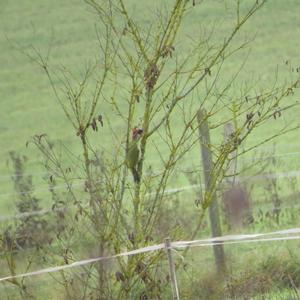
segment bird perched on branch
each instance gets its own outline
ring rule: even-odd
[[[127,167],[131,170],[135,184],[140,182],[140,177],[138,171],[139,154],[140,154],[138,143],[143,133],[143,129],[136,127],[135,126],[132,130],[132,139],[129,144],[128,147],[128,151],[126,159],[126,163]]]

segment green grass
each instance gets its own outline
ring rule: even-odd
[[[2,172],[7,174],[8,170],[5,164],[5,160],[8,151],[13,150],[28,154],[32,152],[24,148],[27,139],[35,133],[46,132],[54,139],[61,139],[68,143],[74,141],[70,127],[57,104],[48,81],[39,68],[18,51],[13,48],[11,43],[17,44],[24,50],[32,44],[45,54],[51,39],[51,30],[54,34],[54,45],[51,55],[51,63],[56,64],[63,64],[69,68],[77,70],[83,69],[86,62],[93,58],[96,52],[96,38],[94,26],[97,20],[95,16],[83,1],[75,0],[68,4],[60,0],[39,3],[27,0],[21,3],[11,2],[5,4],[1,13],[0,58],[1,68],[0,73],[1,121],[0,125],[1,133],[0,155],[4,158],[0,167]],[[251,54],[243,76],[255,71],[255,76],[261,75],[263,81],[268,82],[273,76],[277,64],[281,65],[285,60],[289,59],[296,63],[299,59],[299,53],[296,41],[300,30],[296,25],[298,2],[290,0],[283,3],[278,0],[266,5],[248,24],[245,32],[249,35],[257,35],[255,40],[251,46]],[[233,21],[229,16],[222,21],[224,14],[224,4],[206,3],[198,12],[191,15],[187,22],[185,32],[180,33],[201,32],[197,23],[198,18],[211,23],[216,21],[222,24],[222,30],[217,30],[216,35],[219,39]],[[227,69],[232,70],[239,65],[241,56],[231,61]],[[137,14],[143,14],[138,5],[135,9]],[[262,138],[267,131],[259,133]],[[6,41],[6,36],[11,42]],[[245,34],[238,37],[243,38]]]
[[[0,23],[1,27],[0,36],[0,91],[1,111],[0,134],[0,155],[2,159],[0,165],[0,175],[7,175],[11,173],[11,166],[7,164],[8,152],[13,150],[28,156],[31,162],[26,171],[33,173],[41,171],[41,155],[32,147],[25,149],[25,142],[34,134],[46,132],[53,140],[62,140],[76,153],[80,152],[79,144],[59,106],[54,96],[48,81],[41,70],[19,51],[14,48],[19,47],[26,50],[32,44],[43,53],[47,52],[53,32],[54,36],[50,62],[54,65],[62,64],[74,71],[82,71],[88,61],[92,60],[97,50],[96,36],[94,26],[97,21],[95,14],[83,1],[77,0],[67,3],[59,0],[38,2],[26,0],[21,3],[14,1],[4,3],[0,16]],[[296,64],[299,59],[299,53],[296,41],[300,33],[300,29],[296,22],[297,18],[297,9],[300,5],[298,1],[284,1],[277,0],[269,3],[249,22],[242,34],[238,35],[236,42],[241,41],[246,36],[252,36],[256,33],[256,39],[251,45],[251,52],[244,71],[240,75],[241,82],[249,78],[249,74],[253,74],[256,78],[261,75],[261,82],[269,84],[278,64],[282,70],[284,60],[290,60]],[[216,23],[222,25],[216,30],[215,39],[219,39],[228,31],[232,21],[232,14],[226,10],[224,4],[207,2],[201,6],[196,13],[191,12],[185,23],[185,31],[181,32],[182,37],[194,31],[196,37],[200,30],[198,20],[203,21],[201,25]],[[300,149],[300,145],[290,145],[290,141],[295,144],[297,133],[294,132],[279,140],[281,153]],[[153,5],[147,4],[145,9],[141,9],[146,4],[142,3],[134,5],[132,9],[140,19],[146,18]],[[240,55],[235,56],[226,66],[226,71],[230,73],[237,69],[246,55],[245,51]],[[265,137],[274,130],[273,126],[265,126],[252,139],[256,141]],[[107,132],[104,137],[98,134],[91,137],[99,147],[104,141],[109,149],[110,140]],[[1,180],[0,185],[1,193],[11,192],[11,186],[7,181]],[[188,162],[198,163],[199,159],[196,148],[189,156]],[[281,124],[298,115],[294,110],[283,117]],[[1,208],[5,211],[9,211],[11,200],[1,201]],[[298,166],[293,161],[286,164],[287,169]],[[35,182],[38,187],[42,182],[39,176],[35,176]],[[110,112],[108,108],[104,107],[105,112],[109,117]],[[115,128],[122,130],[116,121]],[[155,157],[148,157],[151,161],[155,161]]]

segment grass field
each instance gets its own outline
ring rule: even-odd
[[[2,160],[0,170],[2,175],[10,175],[10,170],[6,163],[9,151],[13,150],[29,156],[30,162],[29,174],[38,171],[39,157],[34,149],[25,149],[25,143],[33,134],[46,132],[54,140],[60,139],[76,149],[76,137],[70,132],[70,127],[57,103],[47,79],[39,68],[15,48],[27,49],[32,45],[39,49],[42,53],[46,53],[51,42],[52,33],[54,38],[50,61],[55,65],[62,64],[73,70],[83,70],[87,62],[92,60],[97,50],[97,44],[95,30],[96,18],[89,7],[82,1],[76,0],[69,4],[58,1],[27,1],[20,3],[13,1],[2,5],[1,16],[0,80],[1,114],[1,143],[0,148]],[[272,79],[278,64],[280,69],[286,60],[291,60],[296,66],[299,61],[297,38],[300,30],[297,24],[297,13],[298,1],[287,0],[284,4],[279,0],[275,0],[265,6],[262,11],[251,20],[240,39],[256,34],[255,40],[251,45],[251,52],[245,70],[241,75],[241,81],[245,79],[246,75],[252,73],[267,83]],[[224,15],[224,4],[213,4],[205,3],[198,14],[192,16],[187,27],[197,32],[197,18],[205,19],[209,25],[217,20],[221,25],[216,32],[216,38],[221,37],[226,25],[232,16]],[[300,149],[296,142],[296,132],[280,140],[280,153]],[[229,71],[238,67],[244,55],[232,58],[227,67]],[[136,5],[135,10],[144,17],[151,8],[149,3],[143,11]],[[283,117],[288,121],[298,114],[294,111]],[[1,191],[5,192],[10,190],[5,182],[1,182]],[[255,139],[263,138],[268,132],[266,127]],[[35,155],[30,156],[33,150]]]
[[[42,156],[34,146],[26,147],[26,142],[35,134],[46,133],[54,141],[62,141],[76,154],[82,152],[78,140],[55,98],[49,82],[41,69],[21,52],[30,50],[32,45],[45,55],[51,43],[50,63],[55,66],[65,66],[77,74],[83,71],[85,67],[97,54],[98,49],[95,28],[97,18],[93,11],[81,0],[66,1],[58,0],[36,0],[8,1],[0,0],[0,101],[1,105],[0,120],[0,210],[3,215],[12,215],[15,210],[14,202],[16,198],[10,179],[13,171],[11,162],[9,162],[9,152],[13,151],[28,157],[25,171],[33,175],[34,184],[37,190],[36,194],[43,199],[42,206],[48,207],[47,196],[47,185],[40,173],[44,172]],[[259,84],[268,86],[272,84],[275,73],[278,68],[279,75],[288,76],[286,60],[296,67],[300,66],[299,38],[300,34],[300,21],[299,16],[300,4],[298,0],[273,0],[268,2],[262,10],[249,21],[242,34],[238,35],[235,44],[247,38],[255,38],[246,50],[235,56],[225,65],[225,71],[229,76],[238,69],[249,54],[246,64],[240,75],[236,87],[236,94],[239,89],[238,83],[242,83],[252,78],[259,79]],[[201,32],[197,21],[201,18],[201,24],[216,24],[215,39],[221,39],[229,29],[233,16],[226,8],[226,1],[205,1],[185,22],[185,31],[179,32],[183,40],[189,38],[186,33],[194,32],[195,36]],[[274,172],[300,170],[300,162],[298,158],[300,150],[299,129],[277,139],[276,154],[284,154],[273,169]],[[282,125],[291,123],[298,124],[300,108],[295,108],[291,111],[286,112],[276,124],[269,123],[262,127],[251,137],[248,146],[263,139]],[[154,5],[167,6],[172,0],[138,1],[130,1],[132,12],[146,24]],[[107,152],[113,147],[108,128],[104,128],[103,133],[93,133],[91,140],[100,149],[105,148]],[[180,165],[186,169],[199,166],[200,162],[198,145],[196,145]],[[177,172],[174,177],[172,187],[189,184],[184,174]],[[277,225],[267,223],[250,229],[254,231],[275,228]],[[97,108],[107,118],[114,118],[106,105]],[[154,168],[159,169],[159,163],[153,153],[148,153]],[[113,127],[118,130],[122,140],[122,126],[117,117]],[[282,196],[287,191],[286,180],[280,186]],[[284,219],[281,226],[298,226]],[[216,140],[220,138],[220,132],[216,132],[211,139]],[[276,299],[277,296],[272,294],[269,299]],[[179,43],[175,48],[185,46]],[[246,158],[250,158],[252,154],[248,153]],[[264,146],[272,146],[271,142]],[[298,91],[294,97],[299,97]]]

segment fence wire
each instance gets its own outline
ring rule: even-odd
[[[296,240],[300,239],[300,228],[291,228],[289,229],[264,233],[245,234],[235,235],[227,235],[219,237],[187,241],[181,241],[171,242],[167,249],[164,243],[148,246],[130,251],[124,252],[110,256],[97,257],[78,261],[68,264],[51,267],[34,271],[0,278],[0,282],[4,282],[10,280],[32,276],[40,275],[59,271],[89,264],[101,261],[113,259],[120,257],[129,256],[166,249],[166,250],[170,248],[175,250],[184,249],[192,247],[202,247],[213,246],[222,244],[223,245],[251,243],[268,242],[279,241]]]

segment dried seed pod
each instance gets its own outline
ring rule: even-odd
[[[205,68],[205,74],[209,74],[207,75],[211,76],[211,72],[210,68]]]
[[[148,90],[153,89],[153,88],[155,85],[159,76],[159,71],[157,65],[154,63],[150,63],[144,73],[144,79],[146,86]]]
[[[171,45],[172,46],[168,46],[166,45],[162,47],[161,54],[162,57],[165,58],[169,56],[171,59],[173,55],[173,51],[175,51],[175,47]]]
[[[273,114],[273,116],[275,120],[280,117],[281,117],[281,111],[280,110],[276,110]]]
[[[93,122],[89,125],[91,125],[93,130],[96,131],[98,131],[98,128],[97,123],[95,118],[93,118],[92,121]]]
[[[99,114],[97,118],[98,122],[102,125],[100,126],[103,127],[103,118],[101,114],[100,115]]]
[[[253,124],[253,120],[254,114],[255,113],[251,112],[247,114],[246,115],[246,124],[247,124],[246,128],[249,130],[251,125]]]
[[[254,116],[255,115],[251,112],[247,114],[246,117],[247,122],[249,122],[251,119],[252,121],[252,119]]]
[[[76,135],[79,136],[83,134],[84,132],[83,126],[81,124],[78,129],[77,128],[77,132]]]

